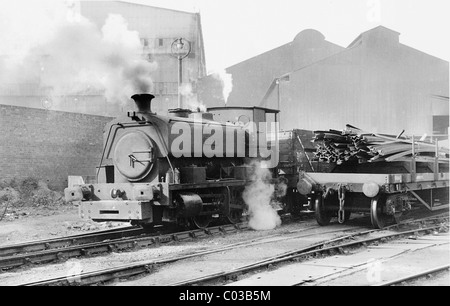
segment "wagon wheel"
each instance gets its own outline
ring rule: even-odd
[[[383,229],[386,225],[392,221],[392,217],[389,216],[383,213],[383,205],[385,202],[383,198],[379,197],[376,197],[371,200],[371,206],[370,210],[371,222],[374,228],[377,229]]]
[[[325,226],[329,224],[332,217],[332,214],[328,211],[325,210],[324,200],[322,196],[320,194],[316,196],[314,204],[315,211],[315,215],[317,223],[322,226]]]
[[[192,222],[194,223],[195,227],[199,229],[203,229],[207,228],[212,220],[212,215],[199,215],[192,218]]]
[[[227,217],[228,221],[232,224],[236,224],[240,222],[241,222],[242,214],[242,210],[236,209],[231,209],[229,215]]]

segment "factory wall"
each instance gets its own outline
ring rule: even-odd
[[[0,178],[5,179],[21,179],[31,177],[37,178],[48,183],[49,187],[62,191],[67,185],[69,175],[84,176],[84,177],[95,176],[95,169],[100,160],[103,147],[103,127],[112,119],[108,117],[96,116],[75,113],[71,113],[4,105],[0,105],[0,159]]]
[[[357,44],[340,53],[289,74],[290,81],[280,83],[280,95],[282,128],[287,129],[296,128],[300,124],[302,128],[313,129],[343,129],[347,123],[367,131],[396,134],[404,130],[410,135],[437,134],[446,133],[448,129],[448,100],[440,98],[449,94],[448,62],[447,62],[398,43],[394,35],[387,39],[382,35],[376,35],[362,40]],[[438,116],[447,117],[447,128],[436,128],[434,120]],[[274,91],[266,104],[267,107],[276,107],[278,103],[278,92]]]
[[[227,73],[232,75],[233,89],[228,98],[226,106],[240,106],[244,104],[247,106],[256,106],[260,104],[266,94],[274,89],[275,79],[294,70],[314,63],[346,49],[327,41],[324,36],[318,31],[309,29],[301,32],[295,37],[293,41],[270,51],[256,56],[243,62],[237,64],[226,69]],[[221,93],[221,84],[212,76],[208,76],[200,81],[199,90],[199,95],[202,102],[209,106],[224,106],[225,102]]]
[[[227,102],[227,106],[259,106],[280,109],[281,128],[286,130],[296,128],[311,130],[344,129],[347,123],[371,132],[397,134],[404,130],[408,135],[439,134],[448,134],[449,118],[449,63],[445,61],[400,43],[400,33],[381,26],[361,34],[348,48],[339,47],[330,43],[317,31],[309,30],[301,32],[292,43],[262,54],[226,69],[233,79],[233,90]],[[220,89],[220,85],[206,77],[203,81],[204,86],[200,91],[205,101],[215,101],[211,105],[224,103],[214,99]]]

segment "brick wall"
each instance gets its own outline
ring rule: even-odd
[[[96,167],[100,160],[103,146],[102,139],[103,128],[112,118],[108,117],[71,113],[5,105],[0,105],[0,178],[14,178],[19,179],[29,177],[35,177],[47,182],[50,188],[61,190],[67,187],[67,179],[69,175],[94,176]]]

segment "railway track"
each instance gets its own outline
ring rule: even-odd
[[[412,274],[404,277],[389,281],[378,284],[372,285],[373,286],[392,286],[401,284],[406,282],[410,282],[419,279],[423,277],[428,277],[434,274],[437,274],[450,269],[450,264],[447,264],[442,266],[427,270],[417,273]]]
[[[280,241],[285,240],[293,239],[301,237],[308,237],[318,234],[305,234],[305,232],[321,228],[321,227],[317,225],[290,232],[297,235],[290,237],[285,237],[285,233],[276,234],[253,239],[249,241],[245,241],[226,246],[190,254],[172,257],[159,260],[151,260],[130,265],[126,265],[109,269],[100,270],[81,274],[73,277],[62,277],[24,284],[20,286],[38,286],[61,285],[69,285],[73,284],[80,285],[90,285],[122,278],[127,278],[141,274],[153,272],[157,267],[186,259],[227,251],[238,248],[273,242],[274,238],[278,237]],[[345,231],[354,231],[356,228],[351,228],[344,230],[338,229],[322,232],[319,234],[326,234]]]
[[[105,232],[83,235],[66,237],[58,239],[46,240],[18,245],[3,247],[3,254],[9,255],[0,257],[0,270],[7,270],[20,267],[27,265],[47,263],[77,257],[86,257],[104,253],[134,250],[155,246],[175,241],[183,241],[189,239],[215,235],[225,233],[229,233],[248,229],[247,221],[243,223],[224,225],[202,229],[179,232],[170,232],[163,234],[155,232],[151,233],[141,228],[129,228],[124,232],[118,231]]]
[[[41,251],[56,249],[77,245],[102,241],[109,239],[113,239],[122,238],[130,236],[134,236],[142,234],[146,232],[145,230],[139,227],[129,226],[131,227],[124,227],[101,231],[97,231],[88,233],[57,238],[35,241],[3,246],[0,247],[0,258],[9,256]]]
[[[406,235],[417,235],[420,233],[429,233],[441,227],[441,224],[437,225],[411,230],[398,233],[385,235],[377,237],[346,242],[347,241],[355,239],[359,236],[363,236],[369,234],[384,231],[382,230],[370,230],[319,243],[308,247],[282,254],[260,261],[227,271],[211,274],[198,278],[170,284],[168,286],[184,286],[201,285],[222,279],[227,280],[232,279],[236,279],[238,275],[266,268],[271,268],[275,265],[282,263],[307,259],[311,257],[332,255],[339,254],[345,254],[347,249],[362,246],[366,246],[372,243],[386,242],[392,239],[400,238]],[[394,225],[384,229],[399,228],[404,223],[399,225]],[[418,223],[423,224],[424,220],[414,221],[408,223]]]
[[[344,286],[348,285],[367,286],[391,286],[399,284],[404,285],[426,276],[426,280],[420,280],[425,284],[429,284],[429,280],[435,273],[445,277],[441,272],[449,268],[448,255],[449,238],[448,231],[444,227],[442,231],[435,231],[430,235],[413,235],[395,240],[391,242],[369,244],[364,248],[357,248],[350,252],[351,257],[339,255],[331,257],[320,258],[300,263],[290,268],[298,273],[292,274],[287,283],[292,286]],[[282,274],[286,275],[290,273],[287,268],[292,266],[285,266],[278,271],[273,272],[270,277],[264,273],[256,274],[262,280],[254,285],[261,285],[270,278],[279,278]],[[242,283],[247,284],[257,277],[253,276]],[[323,268],[316,272],[312,267]],[[435,284],[443,284],[439,278]],[[303,274],[303,270],[310,271]]]
[[[288,252],[228,271],[206,275],[200,278],[186,280],[181,282],[170,284],[174,286],[204,284],[223,278],[228,279],[240,274],[272,266],[279,263],[296,260],[319,254],[332,254],[341,252],[345,252],[345,248],[350,248],[359,245],[366,245],[374,242],[383,241],[412,234],[425,233],[436,230],[440,228],[442,220],[448,221],[448,216],[444,217],[434,217],[408,222],[409,225],[416,224],[420,227],[413,230],[373,238],[356,240],[359,236],[363,236],[375,232],[381,232],[381,230],[365,230],[345,235],[336,239],[324,241],[304,248]],[[70,277],[60,277],[20,285],[27,286],[72,285],[89,285],[96,284],[118,279],[127,278],[156,271],[160,267],[178,261],[225,251],[240,247],[245,247],[259,243],[266,243],[255,241],[247,241],[210,250],[195,253],[181,256],[177,256],[163,259],[146,261],[117,267],[84,273]],[[407,224],[399,224],[389,228],[400,228]],[[440,224],[428,225],[424,227],[425,223],[429,224],[431,222],[435,222]],[[287,239],[291,239],[286,237],[280,237],[280,240]],[[296,238],[298,238],[305,233],[300,233]],[[309,230],[303,228],[302,232]],[[260,239],[266,239],[269,237],[264,237]]]
[[[238,230],[244,230],[248,228],[247,222],[243,222],[235,225],[230,224],[211,227],[204,229],[193,230],[178,232],[172,227],[167,227],[147,229],[135,226],[126,227],[94,232],[51,239],[28,242],[0,247],[0,272],[28,265],[47,263],[60,260],[65,260],[76,257],[86,257],[105,253],[132,250],[159,245],[175,241],[182,241],[193,238],[209,236],[219,233],[227,233],[234,232]],[[284,221],[289,219],[283,216]],[[291,222],[296,220],[291,217]]]

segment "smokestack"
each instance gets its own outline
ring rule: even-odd
[[[155,99],[155,96],[151,94],[136,94],[131,97],[135,102],[139,113],[151,113],[151,102],[154,97]]]

